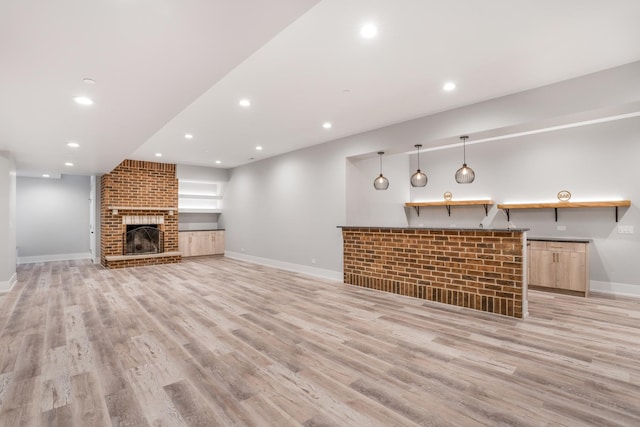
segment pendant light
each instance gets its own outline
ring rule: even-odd
[[[375,189],[378,190],[387,190],[389,186],[389,181],[382,173],[382,155],[385,153],[381,151],[377,153],[380,157],[380,175],[375,179],[373,184]]]
[[[466,141],[468,138],[468,136],[461,136],[460,138],[463,142],[463,164],[461,168],[456,171],[455,176],[456,182],[460,184],[465,184],[472,183],[475,178],[475,172],[471,168],[467,166],[466,161]]]
[[[425,173],[421,172],[420,167],[419,153],[422,146],[421,144],[416,144],[415,146],[418,150],[418,168],[416,172],[411,176],[410,182],[413,187],[422,187],[426,186],[428,180]]]

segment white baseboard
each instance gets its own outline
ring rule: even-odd
[[[342,272],[333,271],[299,264],[291,263],[265,258],[248,255],[229,251],[225,251],[224,256],[230,258],[267,266],[304,274],[341,282],[343,281],[343,276]]]
[[[13,287],[17,281],[17,273],[14,273],[11,278],[7,281],[0,281],[0,293],[6,293],[10,291]]]
[[[65,254],[43,255],[39,256],[17,257],[17,264],[26,264],[43,262],[60,261],[73,260],[92,259],[92,256],[90,252],[85,253],[75,253]]]
[[[640,298],[640,285],[634,285],[621,283],[605,282],[591,280],[590,283],[590,292],[594,292],[620,296]]]

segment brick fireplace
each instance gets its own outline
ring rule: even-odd
[[[116,268],[181,262],[181,255],[178,251],[178,181],[176,177],[175,164],[170,164],[130,160],[125,160],[111,172],[101,177],[101,206],[100,210],[101,220],[101,264],[108,268]]]

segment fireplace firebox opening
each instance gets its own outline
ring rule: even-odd
[[[135,255],[161,253],[163,252],[163,235],[164,233],[157,224],[148,224],[144,225],[126,225],[126,231],[123,237],[124,242],[123,249],[124,247],[123,255]]]

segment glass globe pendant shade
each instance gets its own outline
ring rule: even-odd
[[[475,172],[471,168],[467,166],[466,161],[466,141],[468,138],[468,136],[461,136],[460,138],[463,142],[463,166],[455,172],[455,179],[457,183],[462,184],[468,184],[473,182],[475,178]]]
[[[384,176],[382,172],[382,155],[385,153],[381,151],[381,152],[376,153],[379,155],[380,161],[380,175],[375,179],[373,184],[375,189],[378,190],[387,190],[389,186],[389,180],[385,177]]]
[[[376,190],[387,190],[389,186],[389,180],[381,174],[374,181],[373,185]]]
[[[455,178],[457,183],[461,184],[465,184],[472,183],[475,178],[475,173],[465,162],[461,168],[456,171]]]
[[[426,186],[428,180],[427,175],[420,170],[420,162],[419,153],[422,146],[421,144],[416,144],[415,146],[418,150],[418,168],[416,172],[411,176],[410,180],[412,187],[422,187]]]
[[[419,168],[411,177],[410,181],[412,186],[415,187],[422,187],[426,186],[428,180],[427,175],[422,172],[421,172]]]

